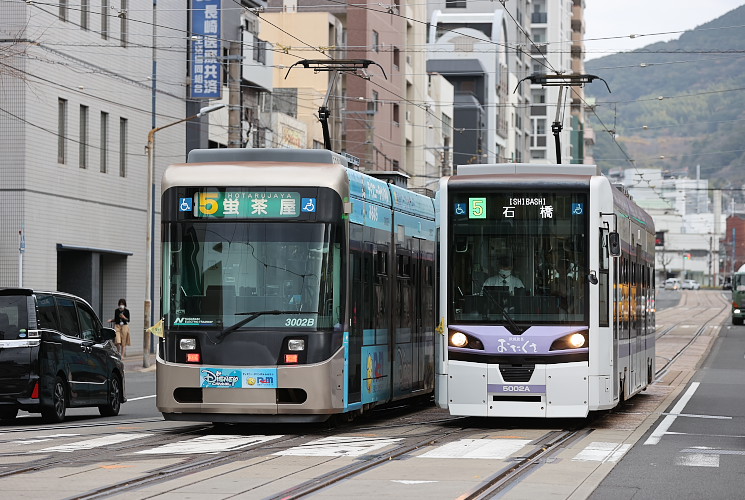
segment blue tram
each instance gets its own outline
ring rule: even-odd
[[[433,200],[348,168],[345,157],[326,150],[252,149],[192,150],[186,163],[168,167],[162,181],[162,311],[164,330],[157,356],[157,406],[166,419],[220,422],[318,422],[335,415],[353,416],[382,403],[430,394],[434,391],[435,307],[435,221]]]

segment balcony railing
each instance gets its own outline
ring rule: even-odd
[[[531,15],[531,22],[535,24],[546,24],[547,22],[547,12],[533,12]]]

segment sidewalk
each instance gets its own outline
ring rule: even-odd
[[[155,354],[148,354],[148,366],[147,368],[143,366],[143,353],[137,353],[135,354],[128,354],[123,360],[125,367],[125,373],[140,372],[155,372]]]

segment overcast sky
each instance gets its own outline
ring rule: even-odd
[[[645,34],[688,30],[712,20],[741,5],[745,4],[744,0],[585,0],[585,47],[587,60],[616,52],[636,49],[652,43],[679,38],[680,33],[655,36],[643,36],[629,39],[630,34]],[[592,40],[609,37],[622,37],[603,40]]]

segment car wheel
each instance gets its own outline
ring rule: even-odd
[[[4,407],[0,409],[0,420],[14,420],[19,412],[18,408],[14,407]]]
[[[58,376],[55,381],[52,397],[53,405],[49,407],[42,408],[41,412],[43,419],[47,422],[59,423],[64,421],[67,407],[67,399],[66,388],[63,380]]]
[[[732,320],[732,324],[735,325],[742,325],[743,323],[743,318],[739,318],[733,317]]]
[[[109,381],[110,388],[109,393],[109,399],[107,404],[98,407],[99,411],[102,416],[115,416],[119,414],[121,406],[121,385],[118,376],[112,374],[112,375]]]

